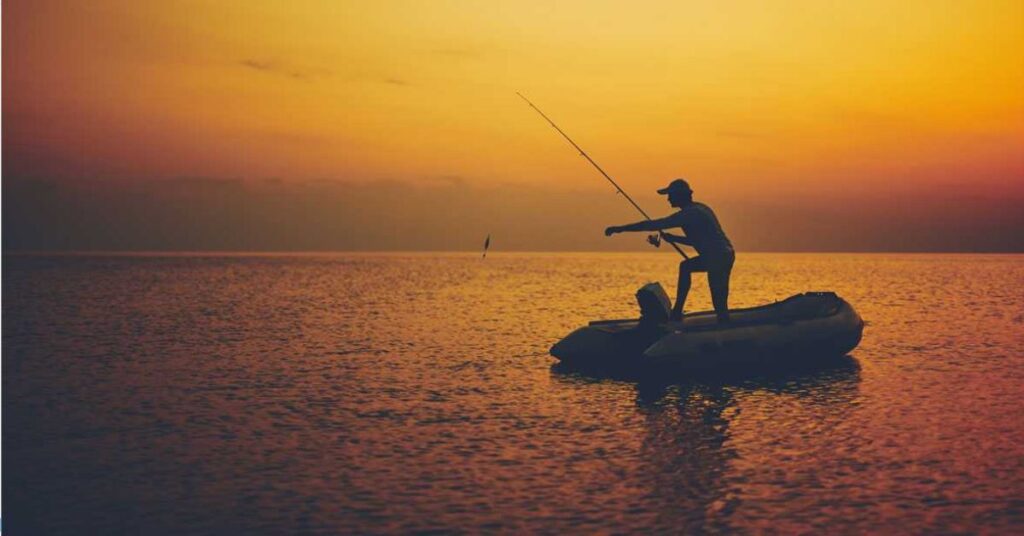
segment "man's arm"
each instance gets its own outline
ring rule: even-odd
[[[622,226],[613,226],[606,228],[605,235],[610,236],[617,233],[626,232],[659,231],[665,229],[680,226],[678,219],[682,212],[677,213],[661,219],[640,221],[635,223]]]
[[[668,233],[661,232],[661,235],[663,240],[667,242],[692,246],[692,241],[688,237],[680,235],[675,235]]]

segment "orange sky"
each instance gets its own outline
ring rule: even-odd
[[[677,176],[689,177],[699,196],[733,208],[755,195],[858,201],[886,192],[912,197],[941,188],[966,188],[986,198],[1024,195],[1024,3],[1020,2],[704,2],[350,2],[328,1],[163,2],[22,0],[3,4],[3,178],[146,181],[181,177],[431,183],[456,179],[479,188],[521,186],[604,191],[603,180],[514,95],[520,89],[546,111],[631,192],[646,192]],[[764,225],[733,216],[736,226]]]

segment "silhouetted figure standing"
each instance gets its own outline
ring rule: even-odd
[[[605,231],[606,236],[621,232],[644,231],[660,231],[679,226],[684,232],[683,236],[661,233],[663,239],[669,242],[690,245],[698,252],[698,256],[685,260],[680,264],[677,297],[670,319],[681,320],[684,306],[691,284],[691,273],[707,271],[712,300],[719,322],[729,321],[728,302],[729,280],[735,257],[734,249],[710,207],[693,201],[691,188],[684,179],[676,179],[657,193],[667,194],[670,205],[681,209],[676,213],[664,218],[639,222],[622,226],[610,226]]]

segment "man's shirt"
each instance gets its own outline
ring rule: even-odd
[[[701,203],[693,202],[680,210],[672,218],[683,230],[699,254],[718,254],[733,253],[733,246],[725,234],[716,216],[709,207]]]

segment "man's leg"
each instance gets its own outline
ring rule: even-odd
[[[718,319],[718,323],[725,323],[729,321],[728,297],[729,291],[729,281],[731,273],[732,261],[730,260],[719,267],[717,266],[713,269],[708,269],[708,278],[713,305]]]
[[[691,286],[691,273],[706,270],[704,263],[700,256],[697,256],[681,262],[679,268],[679,278],[677,288],[677,298],[671,315],[669,320],[681,320],[683,315],[683,309],[689,291]]]

